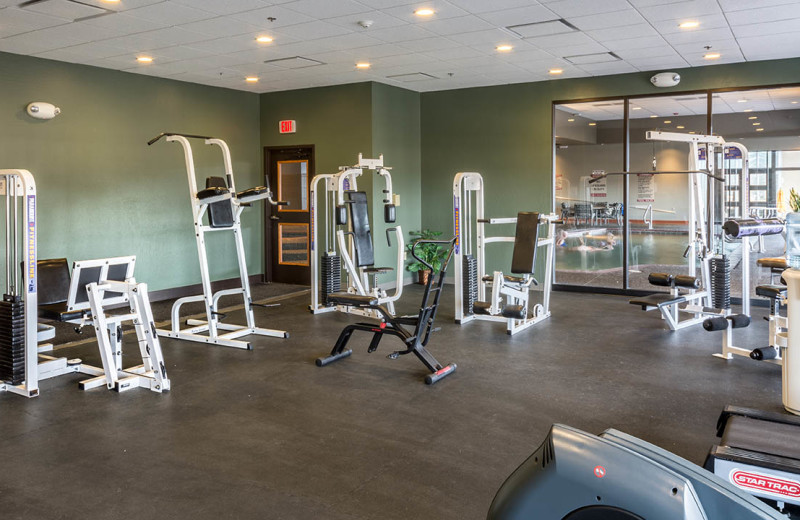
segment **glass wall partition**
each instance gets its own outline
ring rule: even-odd
[[[556,209],[561,212],[564,224],[558,226],[557,236],[555,282],[562,284],[622,289],[623,241],[624,177],[617,175],[602,177],[605,173],[623,171],[624,115],[624,101],[619,101],[557,105],[554,114],[555,144],[555,183]]]

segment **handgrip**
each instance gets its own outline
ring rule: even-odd
[[[391,227],[393,228],[388,228],[385,230],[387,241],[389,247],[392,247],[391,236],[390,232],[397,232],[397,228],[395,227]]]

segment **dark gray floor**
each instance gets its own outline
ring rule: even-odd
[[[101,389],[79,392],[77,375],[43,382],[41,396],[31,400],[0,393],[0,462],[0,511],[3,519],[76,518],[160,518],[357,519],[482,519],[503,479],[537,447],[554,421],[597,432],[612,426],[654,443],[700,464],[714,441],[715,420],[726,403],[780,411],[780,367],[741,359],[726,362],[710,356],[720,347],[720,333],[705,333],[700,327],[669,333],[655,313],[642,313],[623,297],[554,293],[552,318],[515,337],[506,336],[501,324],[478,322],[459,327],[453,323],[452,292],[446,292],[439,322],[442,328],[429,345],[441,362],[457,362],[459,371],[432,387],[423,384],[424,366],[410,356],[391,361],[383,356],[398,346],[388,337],[376,354],[366,354],[367,335],[353,340],[353,357],[320,369],[312,360],[329,351],[341,327],[357,318],[339,314],[309,315],[307,296],[285,300],[281,307],[256,310],[259,325],[290,330],[290,340],[256,338],[253,352],[162,339],[173,390],[161,396],[141,389],[119,394]],[[743,345],[764,345],[767,323],[759,318],[739,336]],[[98,363],[94,345],[60,351]],[[417,286],[407,290],[403,310],[413,310],[421,293]]]

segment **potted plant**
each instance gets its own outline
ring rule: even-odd
[[[417,246],[414,252],[421,259],[433,266],[435,272],[439,272],[447,255],[447,249],[439,244],[424,243]],[[414,272],[418,273],[418,284],[426,284],[431,273],[427,266],[410,255],[411,261],[406,268],[409,272]],[[406,246],[409,253],[411,253],[414,241],[421,239],[423,240],[436,239],[443,234],[439,231],[433,231],[429,229],[424,229],[419,231],[414,231],[408,232],[412,242]]]

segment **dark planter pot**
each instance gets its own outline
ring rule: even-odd
[[[418,277],[418,284],[425,285],[428,283],[429,275],[430,277],[431,271],[429,270],[419,270],[421,271],[417,271]]]

